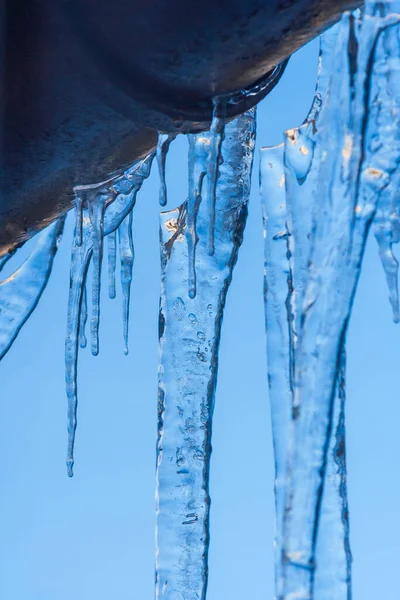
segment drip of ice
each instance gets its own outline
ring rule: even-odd
[[[162,286],[159,325],[160,349],[157,466],[157,541],[156,564],[156,598],[166,600],[204,600],[207,586],[207,563],[209,540],[209,471],[211,447],[211,434],[221,325],[225,301],[242,238],[247,212],[255,137],[255,112],[250,111],[227,125],[223,148],[224,158],[216,188],[215,235],[215,252],[210,257],[208,248],[209,214],[208,196],[202,199],[199,193],[201,185],[194,175],[202,179],[206,171],[203,167],[214,134],[210,132],[190,137],[189,199],[178,208],[161,214],[161,240]],[[196,296],[188,298],[188,262],[194,225],[198,239],[196,249]],[[189,206],[196,211],[195,223],[189,219]]]
[[[108,271],[109,293],[109,298],[113,300],[116,296],[116,284],[115,280],[116,262],[116,247],[117,241],[116,239],[117,233],[114,229],[107,237],[108,253]]]
[[[294,343],[292,383],[293,391],[293,406],[286,473],[285,508],[278,539],[282,541],[281,579],[278,583],[278,598],[283,599],[311,599],[318,587],[318,598],[350,597],[349,575],[350,557],[348,543],[345,548],[344,563],[332,565],[337,571],[328,583],[336,582],[333,593],[324,581],[319,588],[315,576],[318,529],[322,523],[320,516],[324,510],[323,489],[327,473],[335,479],[341,494],[345,489],[345,469],[343,439],[343,350],[346,331],[360,270],[367,234],[382,196],[397,169],[400,157],[398,152],[399,124],[391,115],[396,114],[396,94],[389,94],[395,83],[396,71],[391,70],[392,57],[399,55],[398,34],[392,36],[388,33],[399,21],[397,2],[385,3],[367,3],[361,26],[351,15],[345,15],[338,30],[329,89],[319,115],[313,140],[313,162],[306,170],[296,167],[298,185],[302,185],[311,178],[314,211],[310,236],[310,251],[300,312],[295,294],[291,296],[290,317],[294,324]],[[342,499],[342,532],[339,537],[341,546],[348,535],[347,500],[345,494]],[[335,452],[337,465],[330,471],[331,450]],[[293,270],[297,271],[292,253],[297,251],[293,245],[290,254]],[[337,499],[332,495],[334,512],[337,516]],[[330,552],[325,539],[321,553]],[[331,435],[335,425],[336,418],[336,441]],[[337,388],[340,401],[334,402]],[[262,177],[268,177],[264,167]]]
[[[161,206],[165,206],[167,203],[167,196],[166,173],[166,159],[169,148],[172,141],[176,138],[176,134],[171,134],[159,133],[157,147],[156,152],[156,156],[160,179],[159,202]]]
[[[121,271],[124,305],[124,327],[125,349],[127,349],[127,338],[129,307],[129,299],[131,259],[129,254],[132,247],[132,263],[133,251],[131,236],[124,221],[127,217],[130,224],[130,214],[136,202],[136,196],[144,180],[149,176],[154,153],[126,171],[124,175],[106,182],[89,186],[79,186],[75,188],[77,217],[71,257],[71,271],[68,307],[67,332],[65,348],[66,386],[68,402],[68,437],[67,468],[69,477],[73,475],[75,433],[77,424],[77,367],[79,343],[83,348],[86,344],[86,337],[84,332],[87,315],[86,280],[89,265],[93,257],[93,282],[92,297],[93,311],[91,329],[93,355],[98,353],[98,334],[100,311],[100,290],[103,238],[122,227],[120,235]],[[113,266],[114,255],[111,261]]]
[[[216,189],[219,172],[219,168],[222,163],[222,157],[221,150],[224,137],[225,122],[226,102],[224,99],[216,97],[213,101],[213,114],[209,138],[207,164],[207,176],[209,212],[208,254],[213,255],[214,251],[214,244],[216,200]]]
[[[12,345],[21,329],[36,307],[48,282],[51,272],[55,255],[62,235],[64,224],[64,218],[60,218],[41,232],[36,237],[36,244],[31,254],[19,268],[11,275],[0,282],[0,361]],[[1,269],[12,255],[13,253],[5,257],[1,264]]]

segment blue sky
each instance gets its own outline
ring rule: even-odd
[[[0,444],[2,491],[0,498],[0,596],[6,600],[145,600],[153,597],[154,538],[154,488],[157,376],[157,327],[159,292],[158,177],[155,169],[139,196],[134,218],[136,260],[132,296],[129,357],[123,355],[120,293],[113,302],[103,294],[100,355],[94,359],[87,350],[81,353],[79,368],[79,425],[77,435],[75,478],[67,479],[64,463],[66,450],[66,407],[63,359],[72,223],[70,218],[48,287],[38,307],[1,365]],[[210,576],[208,600],[233,600],[273,598],[273,464],[267,386],[263,305],[263,246],[261,212],[258,197],[258,157],[257,153],[248,224],[228,298],[223,327],[213,435]],[[348,452],[352,545],[354,557],[354,596],[355,600],[396,599],[400,523],[399,514],[400,489],[398,471],[400,406],[398,401],[400,349],[400,328],[392,323],[386,287],[373,238],[368,246],[348,338]],[[279,86],[258,108],[258,146],[280,143],[283,130],[301,123],[311,102],[315,80],[318,47],[316,41],[294,56]],[[171,148],[168,164],[169,208],[179,204],[187,197],[187,141],[179,138]]]

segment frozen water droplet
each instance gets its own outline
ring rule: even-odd
[[[202,341],[205,341],[206,340],[206,336],[204,332],[200,331],[198,331],[197,334],[198,339]]]
[[[197,319],[196,315],[193,313],[189,313],[188,318],[188,319],[193,326],[197,325],[198,322]]]

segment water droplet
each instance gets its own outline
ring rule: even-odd
[[[207,309],[208,313],[211,318],[212,315],[213,308],[212,304],[208,304]]]
[[[201,331],[198,331],[197,334],[198,339],[202,341],[205,341],[206,337],[205,333]]]

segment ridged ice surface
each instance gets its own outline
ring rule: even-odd
[[[255,113],[250,111],[227,125],[220,151],[215,151],[219,144],[216,131],[191,136],[189,162],[189,199],[178,208],[161,214],[161,240],[162,286],[159,323],[160,347],[157,465],[157,519],[156,598],[161,600],[204,600],[207,586],[209,531],[209,471],[211,447],[211,434],[221,326],[225,301],[246,221],[255,136]],[[214,201],[208,194],[213,194],[213,184],[202,184],[210,170],[208,160],[218,160],[214,167],[220,171],[215,190],[215,220],[213,227],[214,252],[210,255],[210,206]]]
[[[89,186],[79,186],[75,188],[76,200],[76,224],[71,257],[71,268],[66,341],[65,350],[66,384],[68,404],[68,442],[67,463],[68,475],[73,476],[75,434],[77,423],[77,378],[78,348],[86,346],[85,328],[88,312],[86,281],[89,264],[93,263],[92,286],[91,348],[94,355],[98,355],[99,343],[101,273],[103,253],[104,237],[108,235],[109,283],[109,296],[115,297],[116,233],[118,229],[121,264],[121,279],[123,299],[123,335],[126,354],[128,346],[127,334],[128,329],[130,287],[132,276],[133,259],[132,222],[131,214],[136,201],[136,196],[144,180],[149,176],[153,154],[124,173],[124,176],[105,182]]]
[[[53,262],[62,234],[65,219],[61,218],[49,226],[35,237],[36,244],[30,255],[14,273],[0,282],[0,361],[10,348],[22,327],[34,310],[47,284],[52,270]],[[6,263],[12,255],[8,255],[0,262],[0,271]]]
[[[398,115],[399,14],[400,3],[367,3],[362,21],[346,14],[337,29],[335,42],[328,44],[331,76],[321,78],[324,90],[308,125],[287,132],[284,149],[263,149],[261,171],[263,200],[266,213],[266,289],[267,329],[286,343],[290,338],[289,351],[279,353],[277,345],[269,341],[271,399],[274,428],[284,425],[290,386],[293,397],[291,422],[284,435],[289,442],[284,465],[277,473],[284,473],[285,489],[278,493],[277,542],[282,545],[282,556],[277,567],[277,596],[281,599],[348,599],[351,595],[350,575],[351,557],[349,546],[344,434],[344,341],[368,232],[374,218],[395,314],[397,306],[396,265],[391,254],[391,245],[396,239],[396,209],[393,196],[397,178],[400,131]],[[272,248],[277,241],[287,244],[289,259],[285,261],[284,250]],[[285,280],[289,282],[289,295],[283,305]],[[268,155],[273,156],[273,169],[269,167]],[[278,446],[278,459],[285,451]],[[276,296],[282,304],[274,306]],[[268,270],[269,260],[274,265]]]

